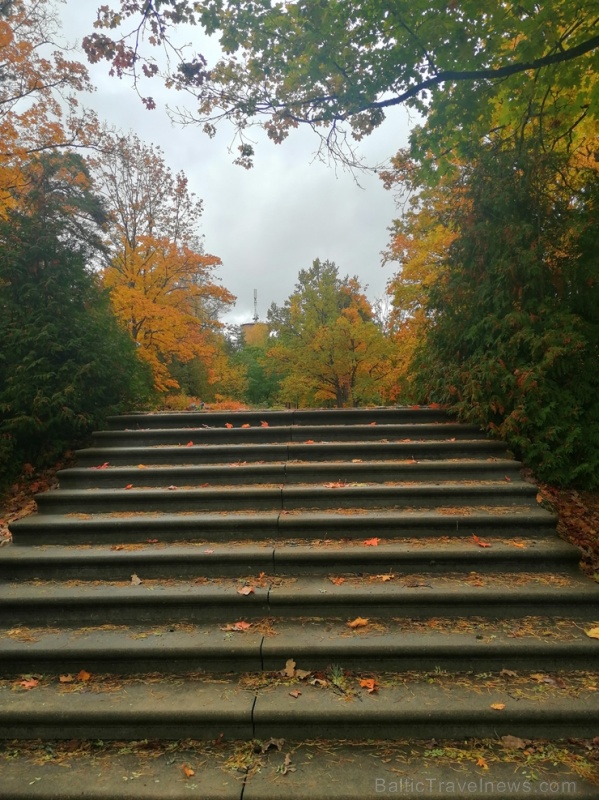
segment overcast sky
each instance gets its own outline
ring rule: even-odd
[[[370,173],[359,174],[359,186],[351,174],[313,159],[319,141],[309,129],[296,131],[281,145],[259,140],[254,168],[248,171],[231,163],[235,156],[228,151],[234,131],[224,125],[212,141],[197,128],[172,126],[165,105],[191,101],[191,97],[165,89],[156,78],[147,89],[157,102],[157,110],[147,112],[127,81],[109,77],[107,62],[88,67],[97,92],[84,98],[84,104],[96,110],[101,118],[125,131],[134,130],[144,141],[161,146],[171,170],[186,172],[191,190],[204,201],[203,230],[206,252],[219,256],[224,264],[218,271],[223,284],[238,298],[235,307],[224,320],[237,323],[249,321],[253,314],[253,291],[258,291],[258,314],[263,320],[272,301],[280,305],[293,291],[299,270],[309,268],[315,258],[334,260],[341,275],[358,275],[371,300],[382,297],[393,266],[381,267],[381,251],[387,246],[391,221],[398,215],[391,192],[385,191],[379,178]],[[383,163],[408,141],[409,121],[403,109],[396,109],[383,126],[360,145],[360,152],[369,164]],[[71,44],[92,31],[99,0],[69,0],[59,9],[63,20],[63,34]],[[199,52],[215,52],[212,43],[198,45]],[[191,28],[195,43],[202,34],[199,28]]]

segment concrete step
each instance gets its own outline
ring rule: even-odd
[[[337,586],[325,577],[289,577],[247,576],[243,579],[198,577],[194,580],[148,579],[143,574],[133,576],[127,581],[12,581],[0,583],[0,625],[60,625],[145,624],[181,621],[196,623],[240,619],[255,620],[268,615],[290,619],[305,616],[341,617],[347,619],[389,617],[423,619],[430,616],[480,616],[499,619],[522,616],[567,616],[590,620],[599,619],[599,585],[575,574],[529,573],[516,572],[488,574],[426,574],[398,577],[386,582],[381,575],[373,581],[369,576],[348,578]]]
[[[447,441],[454,438],[469,439],[486,439],[486,435],[473,425],[452,422],[440,423],[337,425],[305,425],[239,428],[222,426],[191,428],[155,428],[128,430],[100,431],[93,434],[95,445],[102,447],[127,447],[175,445],[183,446],[192,441],[195,447],[207,444],[259,444],[286,443],[386,441],[426,440]]]
[[[197,794],[205,800],[377,800],[387,797],[444,799],[451,797],[526,800],[535,795],[580,800],[597,800],[599,787],[596,775],[591,774],[595,749],[591,741],[574,744],[570,742],[521,741],[512,736],[504,741],[499,738],[435,741],[395,741],[378,739],[367,742],[337,742],[285,740],[220,740],[216,743],[192,741],[83,741],[27,742],[7,748],[4,758],[0,755],[0,777],[4,800],[181,800]]]
[[[254,464],[240,463],[232,470],[231,465],[148,466],[144,464],[132,466],[115,466],[92,470],[83,467],[61,470],[57,476],[62,490],[101,488],[121,488],[130,484],[157,487],[175,485],[216,486],[225,485],[297,484],[312,484],[330,482],[394,483],[484,481],[519,481],[521,464],[515,460],[503,459],[464,459],[459,461],[413,461],[371,461],[353,460],[349,462],[277,462]]]
[[[481,544],[472,536],[425,539],[411,538],[381,541],[375,546],[364,545],[363,541],[335,541],[331,540],[295,541],[274,540],[254,544],[243,542],[210,542],[199,544],[148,542],[141,544],[91,545],[80,548],[56,545],[14,545],[0,549],[0,579],[33,579],[128,580],[133,572],[151,578],[171,577],[180,578],[197,576],[218,577],[250,575],[338,575],[379,574],[405,575],[420,571],[440,573],[448,569],[453,572],[538,571],[578,571],[580,550],[552,535],[533,538],[495,539]]]
[[[259,428],[265,421],[271,427],[318,424],[325,424],[329,426],[381,423],[408,424],[414,423],[453,422],[444,410],[427,407],[373,407],[369,408],[326,409],[306,409],[274,411],[270,410],[258,411],[193,411],[126,414],[109,417],[107,427],[112,430],[161,428],[168,427],[224,427],[227,423],[240,428],[244,423]]]
[[[159,673],[165,676],[175,673],[198,672],[262,673],[280,671],[291,657],[301,670],[322,671],[336,664],[350,670],[376,669],[384,672],[418,670],[435,674],[525,670],[537,674],[542,671],[584,670],[596,662],[599,645],[584,632],[593,624],[576,619],[526,616],[518,619],[490,620],[480,616],[461,618],[433,617],[419,620],[386,618],[371,619],[361,628],[348,628],[347,620],[304,617],[298,621],[267,617],[251,621],[231,617],[228,622],[195,624],[178,622],[130,626],[119,623],[80,627],[45,628],[38,625],[0,628],[0,664],[4,679],[30,673],[52,675],[85,671],[126,675]]]
[[[109,469],[116,466],[159,465],[195,465],[218,464],[237,467],[251,463],[300,461],[299,462],[325,462],[337,460],[350,462],[354,459],[369,460],[400,460],[412,464],[417,460],[470,459],[505,458],[507,451],[505,443],[486,439],[461,439],[450,440],[364,442],[360,441],[340,442],[232,444],[199,444],[190,439],[180,445],[144,446],[140,443],[126,447],[112,446],[98,446],[76,451],[77,462],[80,467],[102,469]]]
[[[555,532],[556,516],[542,508],[507,506],[474,509],[449,506],[433,510],[359,511],[341,509],[337,511],[218,511],[203,513],[190,512],[171,513],[153,512],[145,513],[125,511],[104,513],[34,514],[11,523],[10,528],[15,544],[47,544],[82,545],[132,543],[145,543],[150,539],[157,539],[161,542],[186,541],[202,542],[246,539],[256,541],[278,538],[307,539],[350,539],[375,537],[473,535],[488,537],[505,536],[537,536]]]
[[[339,666],[317,676],[318,683],[272,675],[257,681],[253,676],[187,675],[157,681],[154,675],[129,678],[107,674],[61,684],[59,676],[40,676],[35,687],[26,690],[19,681],[0,683],[0,737],[4,739],[35,739],[56,740],[89,738],[104,740],[135,739],[190,739],[211,740],[288,738],[361,741],[371,739],[454,739],[470,737],[490,738],[510,735],[524,739],[560,736],[590,738],[596,734],[599,711],[598,672],[546,675],[553,685],[524,674],[510,680],[496,675],[451,676],[410,673],[348,672]],[[359,683],[370,678],[378,690],[370,692]]]
[[[154,512],[171,513],[183,511],[211,511],[272,510],[276,511],[338,508],[363,510],[367,509],[450,508],[489,506],[495,507],[526,506],[537,509],[537,487],[525,482],[501,482],[391,485],[353,484],[347,485],[334,482],[329,485],[256,486],[194,487],[189,484],[164,488],[145,488],[143,469],[136,485],[132,484],[115,489],[54,490],[35,496],[40,514],[100,513],[125,511],[130,512]]]

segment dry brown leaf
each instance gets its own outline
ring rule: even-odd
[[[494,703],[489,706],[494,710],[501,710],[505,709],[505,704],[503,703]]]
[[[501,740],[504,746],[508,749],[525,749],[527,745],[525,741],[518,737],[511,735],[506,735],[501,737]]]
[[[32,678],[26,678],[18,682],[18,685],[27,690],[33,689],[39,685],[39,680]]]
[[[472,534],[473,539],[474,541],[479,547],[484,548],[489,548],[493,546],[489,543],[484,541],[474,534]]]
[[[376,537],[369,539],[363,541],[363,545],[368,546],[378,546],[380,539]]]
[[[296,689],[289,692],[289,695],[296,699],[300,697],[302,693],[301,691]]]
[[[331,582],[336,585],[340,585],[344,583],[346,578],[342,577],[329,577],[330,582]]]
[[[249,428],[251,427],[249,423],[246,423],[241,425],[242,428]]]
[[[269,427],[269,423],[265,421],[261,421],[260,425],[262,426],[260,427]]]
[[[59,678],[59,682],[62,683],[70,683],[74,681],[73,675],[69,674],[67,675],[60,675]]]
[[[135,573],[131,575],[131,584],[136,586],[142,584],[142,581]]]
[[[89,681],[92,677],[90,673],[83,669],[76,676],[78,680],[85,682]]]
[[[292,659],[288,659],[284,668],[279,672],[283,677],[287,677],[292,678],[295,676],[295,672],[296,662]]]
[[[486,761],[481,755],[477,760],[476,765],[477,766],[487,770],[489,769],[488,763]]]
[[[347,623],[347,626],[353,629],[361,627],[367,626],[369,622],[368,618],[357,617],[356,619]]]
[[[508,669],[502,669],[499,674],[503,677],[517,677],[518,673],[515,671]]]
[[[369,678],[367,679],[360,679],[360,687],[368,689],[368,693],[373,693],[378,691],[378,687],[374,678]]]
[[[184,773],[187,778],[192,777],[195,775],[195,770],[191,767],[185,764],[182,767]]]
[[[250,586],[245,586],[238,589],[237,592],[238,593],[245,596],[252,594],[255,592],[254,587]]]

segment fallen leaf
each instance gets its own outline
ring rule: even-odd
[[[349,622],[348,621],[347,626],[351,628],[355,628],[367,626],[369,622],[369,619],[359,617]]]
[[[370,426],[374,426],[378,423],[374,422],[369,423]]]
[[[89,681],[91,678],[91,674],[85,670],[81,670],[76,676],[78,680],[85,682]]]
[[[147,468],[146,465],[142,464],[138,464],[137,467],[139,469],[145,469]]]
[[[312,674],[311,671],[307,670],[296,669],[294,677],[295,677],[301,680],[305,680],[306,678]]]
[[[133,488],[133,484],[129,484],[124,487],[126,488],[124,489],[129,490]]]
[[[186,445],[186,447],[189,447],[194,446],[194,442],[193,441],[189,441]]]
[[[251,427],[250,424],[246,423],[241,425],[242,428],[249,428]]]
[[[587,630],[585,630],[585,634],[590,638],[599,639],[599,627],[595,627]]]
[[[485,548],[489,548],[493,546],[489,543],[482,540],[477,536],[473,533],[473,539],[476,544],[480,547]]]
[[[344,481],[340,481],[336,482],[331,482],[324,484],[325,489],[326,488],[341,488],[345,486],[346,485]]]
[[[167,487],[167,489],[172,491],[173,490],[177,490],[178,487],[175,485],[171,485]]]
[[[494,710],[501,710],[505,709],[505,704],[503,703],[494,703],[489,706]]]
[[[501,737],[501,740],[504,746],[509,749],[525,749],[527,745],[525,741],[518,737],[511,735],[506,735]]]
[[[342,577],[329,577],[329,579],[332,583],[336,585],[340,585],[344,583],[346,578]]]
[[[377,579],[383,582],[387,582],[392,580],[395,576],[391,574],[388,573],[386,574],[379,575],[373,576]]]
[[[121,544],[119,545],[115,545],[111,546],[110,550],[117,551],[124,550],[125,548],[125,546]]]
[[[92,467],[92,469],[99,469],[97,470],[105,469],[109,467],[109,462],[104,462],[103,464],[98,466]]]
[[[380,539],[375,537],[374,538],[368,539],[363,541],[363,545],[368,546],[378,546]]]
[[[131,575],[131,584],[137,586],[142,584],[142,581],[135,573]]]
[[[230,429],[233,428],[233,424],[229,423],[225,423],[225,427]]]
[[[313,444],[314,442],[314,440],[306,440],[305,443],[308,444]]]
[[[510,482],[512,481],[511,477],[510,477],[506,475],[505,477],[504,475],[504,478],[506,482]]]
[[[485,759],[481,756],[477,759],[476,766],[481,767],[486,770],[490,769],[489,768],[488,764]]]
[[[544,499],[543,495],[539,492],[536,496],[536,500],[538,503],[542,503],[544,500]]]
[[[264,754],[271,748],[276,748],[280,752],[285,744],[285,740],[283,738],[279,739],[272,738],[262,744],[261,749],[261,753]]]
[[[301,691],[296,689],[289,692],[289,695],[297,699],[302,693]]]
[[[62,683],[70,683],[74,681],[73,675],[69,674],[67,675],[60,675],[59,678],[59,682]]]
[[[502,669],[499,674],[503,677],[517,677],[518,673],[515,671],[508,669]]]
[[[369,678],[367,679],[360,679],[360,687],[368,689],[368,693],[373,693],[378,691],[378,687],[374,678]]]
[[[238,622],[230,624],[220,628],[220,630],[225,631],[242,632],[247,630],[251,627],[251,623],[243,621],[238,621]]]
[[[18,685],[27,690],[33,689],[39,685],[39,680],[32,678],[27,678],[20,681]]]
[[[182,767],[184,773],[187,778],[192,777],[195,775],[195,770],[191,767],[187,765],[184,764]]]
[[[262,426],[260,427],[269,427],[269,423],[265,421],[261,421],[260,425]]]
[[[288,659],[284,668],[280,670],[280,674],[284,677],[292,678],[295,676],[295,672],[296,662],[292,659]]]
[[[246,596],[251,594],[255,592],[254,587],[250,586],[245,586],[238,589],[237,592],[238,593]]]
[[[146,539],[147,543],[151,544],[158,543],[159,540],[157,539]]]
[[[526,544],[522,542],[510,542],[511,545],[518,548],[522,548],[524,549],[526,548]]]
[[[362,459],[352,459],[352,463],[362,463]]]
[[[327,687],[329,682],[324,679],[318,678],[314,678],[314,679],[310,681],[310,684],[317,687]]]
[[[215,551],[212,549],[206,549],[202,552],[205,554],[214,554]]]

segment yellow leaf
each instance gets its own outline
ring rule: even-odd
[[[367,626],[369,622],[369,619],[359,617],[349,622],[348,621],[347,626],[351,628],[355,628]]]
[[[501,710],[505,709],[505,704],[503,703],[494,703],[489,707],[495,710]]]
[[[486,770],[489,769],[488,763],[487,763],[485,759],[482,756],[477,759],[476,766],[481,767]]]
[[[599,627],[595,627],[584,631],[586,635],[591,638],[599,639]]]

